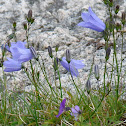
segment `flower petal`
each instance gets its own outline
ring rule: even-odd
[[[75,66],[71,64],[71,61],[70,64],[70,70],[72,77],[73,75],[77,77],[78,75],[79,77],[79,73]]]
[[[81,16],[85,23],[86,22],[89,20],[90,14],[86,12],[82,13],[81,12]]]
[[[80,110],[79,106],[77,106],[76,104],[75,108],[79,113]]]
[[[12,54],[13,59],[18,60],[19,56],[20,58],[21,53],[19,52],[19,48],[14,47],[10,47],[10,50]]]
[[[103,20],[100,20],[92,10],[90,6],[88,9],[88,11],[95,21],[101,24],[102,25],[103,25],[105,24],[101,21]]]
[[[6,72],[10,72],[17,71],[21,70],[22,67],[21,62],[15,61],[14,59],[8,58],[7,59],[9,60],[5,61],[4,61],[3,65],[6,67],[4,71]]]
[[[90,16],[90,21],[88,22],[93,22],[98,24],[94,24],[96,25],[100,27],[101,27],[101,29],[105,30],[105,26],[106,27],[102,20],[100,20],[92,10],[89,6],[88,12],[89,10]]]
[[[26,46],[26,42],[23,42],[19,41],[15,44],[17,44],[17,47],[24,49],[26,49],[25,44]]]
[[[84,24],[83,22],[83,27],[92,29],[93,30],[100,32],[102,32],[104,28],[103,27],[99,27],[99,25],[97,25],[93,22],[94,23],[90,22],[85,22]]]
[[[75,109],[73,108],[72,108],[71,109],[72,113],[75,114],[79,112]]]
[[[76,105],[74,108],[71,108],[71,115],[74,116],[75,120],[79,119],[78,118],[78,117],[80,110],[79,106]]]
[[[78,26],[85,27],[85,22],[81,22],[77,24]]]
[[[30,49],[25,49],[23,53],[22,51],[22,53],[18,59],[19,61],[24,62],[31,60],[34,56],[33,55]]]
[[[100,32],[104,31],[106,26],[105,25],[102,21],[103,20],[100,20],[92,10],[89,6],[88,11],[88,13],[83,13],[81,14],[82,18],[84,21],[79,23],[78,26],[79,26],[92,29],[93,30]]]
[[[65,108],[66,99],[64,99],[60,104],[59,112],[58,115],[56,115],[57,118],[64,112]]]
[[[68,61],[67,63],[65,56],[64,58],[63,56],[62,61],[60,61],[61,64],[68,72],[70,68],[69,67]]]
[[[22,49],[27,48],[25,46],[26,42],[16,41],[18,42],[11,42],[11,47],[15,47],[24,48]]]
[[[28,49],[24,47],[23,46],[22,44],[22,48],[21,48],[14,46],[10,47],[10,51],[11,51],[13,58],[13,59],[18,60],[22,62],[25,62],[30,60],[34,57],[30,49]],[[19,44],[20,46],[20,43]]]
[[[77,60],[71,59],[70,63],[67,62],[65,56],[64,58],[63,56],[62,61],[60,61],[61,65],[68,71],[71,72],[72,77],[73,76],[77,76],[75,77],[79,76],[79,73],[77,69],[80,69],[84,67],[84,63],[83,65],[82,60]]]
[[[71,63],[76,69],[80,69],[84,67],[85,65],[81,62],[84,60],[77,60],[71,59]]]

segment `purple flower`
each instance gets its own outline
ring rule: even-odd
[[[3,70],[6,72],[10,72],[17,71],[21,70],[22,67],[21,62],[15,60],[10,58],[6,58],[9,60],[3,62],[3,64],[6,68]]]
[[[34,56],[31,51],[31,50],[26,48],[25,46],[26,42],[25,42],[17,41],[19,42],[14,43],[16,42],[12,42],[11,45],[10,50],[12,54],[13,59],[16,60],[20,61],[21,62],[25,62],[31,60]]]
[[[71,108],[71,115],[74,116],[76,121],[77,121],[78,117],[81,113],[81,111],[79,107],[79,106],[76,105],[74,108]]]
[[[2,64],[6,67],[4,71],[6,72],[10,72],[17,71],[21,70],[22,66],[22,63],[32,59],[32,58],[36,56],[34,56],[35,52],[33,54],[33,47],[31,51],[31,49],[27,49],[25,46],[26,42],[17,41],[19,42],[12,42],[10,48],[9,46],[5,46],[6,49],[11,52],[12,56],[12,60],[11,58],[6,58],[9,60],[7,61],[6,61]]]
[[[56,114],[57,119],[66,109],[65,108],[66,99],[64,99],[60,104],[59,112],[57,116]]]
[[[88,11],[89,12],[82,13],[81,16],[84,21],[79,23],[78,26],[79,26],[92,29],[93,30],[100,32],[104,31],[106,26],[105,25],[96,15],[89,6]]]
[[[64,56],[60,62],[63,67],[68,71],[71,72],[72,77],[73,76],[77,76],[75,77],[79,76],[78,68],[79,69],[80,69],[84,67],[85,66],[82,62],[82,60],[77,60],[71,59],[69,64],[68,62],[67,62],[65,57]]]

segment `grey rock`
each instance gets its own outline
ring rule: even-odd
[[[100,84],[103,84],[104,67],[105,59],[105,53],[104,46],[98,50],[96,48],[96,41],[99,40],[98,44],[104,45],[105,43],[102,33],[99,33],[90,29],[79,27],[76,25],[82,20],[81,13],[87,11],[89,6],[93,8],[92,9],[100,19],[104,22],[108,16],[106,12],[106,7],[101,0],[60,0],[13,0],[9,1],[1,0],[0,3],[0,43],[2,44],[7,42],[7,36],[12,33],[12,23],[15,21],[17,24],[17,32],[16,30],[17,39],[22,41],[24,40],[26,41],[25,31],[22,24],[26,22],[26,18],[25,18],[27,14],[29,9],[32,9],[33,13],[33,17],[35,18],[35,21],[31,27],[29,33],[29,43],[30,45],[34,44],[35,50],[36,48],[38,54],[42,56],[43,61],[44,61],[47,73],[51,83],[54,87],[54,74],[52,65],[53,65],[52,61],[48,55],[47,46],[51,46],[55,55],[55,46],[59,44],[58,58],[65,56],[66,49],[69,49],[71,53],[71,58],[79,60],[83,60],[85,67],[79,71],[80,75],[79,77],[80,83],[78,83],[78,79],[74,78],[76,83],[85,90],[85,85],[89,74],[94,56],[94,64],[98,64],[100,69]],[[30,82],[26,76],[23,71],[21,71],[12,73],[14,77],[10,77],[10,73],[6,73],[7,78],[8,82],[8,89],[14,90],[15,87],[20,89],[21,88],[25,89],[26,91],[31,90]],[[61,65],[59,68],[60,69],[62,85],[64,87],[68,90],[72,90],[74,93],[74,87],[71,81],[69,73],[65,71]],[[120,4],[120,8],[119,17],[121,16],[121,12],[125,11],[126,4],[126,0],[120,2],[116,1],[115,4]],[[97,83],[93,73],[92,72],[91,79],[92,87],[96,88]],[[40,69],[38,63],[33,59],[33,66],[37,66],[38,72]],[[44,85],[45,80],[43,75],[44,74],[40,73],[41,81]],[[112,63],[113,50],[112,50],[110,58],[108,62]],[[117,51],[120,52],[120,44],[121,37],[119,40]],[[111,71],[111,65],[107,63],[108,67],[108,71]],[[123,62],[123,69],[125,69],[126,59]],[[0,67],[0,77],[4,76]],[[126,48],[124,44],[124,52],[123,56],[125,59],[125,52]],[[23,64],[27,67],[31,65],[28,63]],[[119,60],[121,56],[119,52],[117,56]],[[58,79],[56,80],[58,87],[59,85]],[[124,41],[126,40],[126,36],[124,36]],[[12,81],[15,78],[16,81]],[[41,57],[40,60],[42,62]],[[0,54],[1,57],[1,51]]]

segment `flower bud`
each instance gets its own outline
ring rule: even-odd
[[[117,5],[116,8],[115,13],[117,14],[119,11],[119,7],[121,6]]]
[[[31,22],[30,20],[31,24],[33,23],[35,19],[33,18],[31,18]]]
[[[107,41],[109,40],[109,31],[108,30],[110,29],[106,28],[105,31],[103,31],[104,40]],[[106,24],[106,26],[107,26],[107,25]]]
[[[65,111],[69,111],[70,109],[70,107],[66,107],[65,110]]]
[[[35,59],[38,60],[38,56],[34,48],[33,47],[32,45],[30,48],[30,49]]]
[[[94,69],[95,75],[95,77],[98,81],[99,79],[99,69],[98,65],[95,65]]]
[[[108,5],[106,4],[108,4],[108,0],[103,0],[104,4]]]
[[[66,60],[69,64],[70,62],[70,52],[67,48],[66,53]]]
[[[122,24],[125,25],[126,19],[125,20],[126,16],[125,12],[122,12]]]
[[[31,19],[32,17],[32,10],[29,10],[28,13],[28,19]]]
[[[59,45],[56,45],[55,50],[57,53],[59,46]]]
[[[16,22],[13,22],[13,28],[16,29]]]
[[[116,31],[121,30],[121,24],[117,23],[116,26],[116,30],[118,30]]]
[[[24,30],[27,30],[27,25],[28,24],[24,23],[23,22]]]
[[[56,56],[56,58],[54,58],[54,65],[53,65],[55,72],[58,68],[58,64],[59,60]]]
[[[40,72],[38,70],[37,75],[38,79],[40,76]]]
[[[91,88],[91,84],[89,78],[86,83],[86,88],[88,95],[90,92]]]
[[[106,62],[109,58],[111,50],[109,46],[106,50],[106,58],[105,56],[106,60]]]
[[[32,10],[29,10],[28,12],[27,21],[32,24],[33,23],[35,19],[33,18],[32,17]]]
[[[109,0],[109,6],[112,7],[113,5],[113,0]]]
[[[48,48],[48,52],[50,57],[53,58],[52,51],[52,49],[49,45]]]
[[[108,0],[112,3],[114,1],[112,0]]]

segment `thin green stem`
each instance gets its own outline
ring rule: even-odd
[[[116,61],[116,71],[117,71],[117,84],[116,84],[116,105],[118,105],[118,98],[119,98],[119,83],[120,83],[120,74],[119,74],[119,69],[118,68],[117,54],[116,54],[116,42],[115,42],[115,34],[114,34],[114,30],[113,30],[113,40],[114,40],[114,56],[115,56],[115,61]],[[117,114],[117,109],[116,109],[116,114]],[[117,107],[118,108],[118,107]]]
[[[6,105],[7,101],[6,103],[7,98],[6,100],[7,93],[6,80],[4,75],[4,85],[5,89],[4,98],[4,109],[3,113],[4,117],[4,126],[6,126],[7,121],[6,108],[7,106]]]
[[[58,77],[59,79],[60,87],[61,99],[63,97],[62,94],[62,89],[61,80],[60,76],[59,69],[57,69]]]
[[[54,95],[53,92],[58,96],[58,95],[52,87],[50,83],[49,82],[45,68],[44,61],[42,64],[44,65],[41,65],[40,61],[38,61],[39,65],[44,76],[50,88],[53,95]]]

